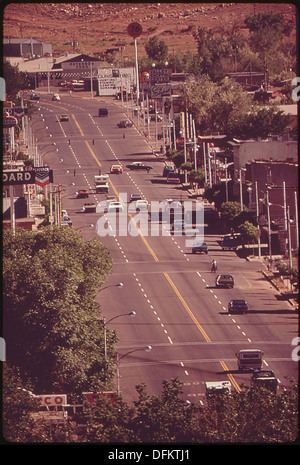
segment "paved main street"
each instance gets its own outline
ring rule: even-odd
[[[239,389],[240,383],[250,383],[250,374],[238,373],[235,354],[241,348],[258,348],[264,351],[263,368],[273,370],[282,385],[287,384],[286,376],[298,378],[298,363],[292,360],[293,340],[298,334],[298,313],[288,302],[278,299],[278,292],[263,276],[260,270],[265,270],[264,262],[239,259],[234,252],[222,251],[218,243],[221,235],[204,235],[210,252],[206,255],[192,255],[190,247],[186,247],[186,237],[177,235],[133,236],[133,234],[98,237],[107,247],[114,261],[114,270],[109,279],[109,286],[123,282],[123,287],[109,287],[99,294],[103,317],[108,321],[115,316],[135,311],[136,317],[122,316],[108,324],[108,329],[115,329],[119,337],[117,348],[120,358],[120,389],[125,400],[132,401],[138,397],[134,387],[144,381],[150,394],[160,394],[162,380],[177,377],[183,382],[185,400],[201,402],[205,391],[205,382],[230,379],[234,389]],[[153,153],[153,148],[142,132],[142,126],[123,129],[116,127],[117,123],[131,115],[120,102],[111,98],[62,96],[60,102],[54,102],[48,94],[42,92],[38,112],[33,116],[34,127],[44,161],[54,172],[54,185],[62,184],[62,203],[72,219],[74,229],[78,229],[87,240],[97,235],[95,226],[99,217],[98,213],[86,214],[78,213],[85,202],[99,202],[105,198],[105,194],[90,194],[89,199],[76,199],[75,192],[79,189],[93,189],[94,175],[108,172],[112,164],[121,163],[124,169],[123,174],[110,175],[110,195],[140,193],[148,202],[170,198],[188,200],[188,192],[179,187],[167,185],[162,179],[163,157]],[[235,277],[235,287],[231,289],[216,289],[214,282],[216,276],[209,271],[212,258],[217,260],[219,272],[228,272]],[[227,304],[233,298],[246,299],[249,305],[249,312],[244,315],[228,315]],[[131,161],[142,161],[153,166],[151,172],[132,172],[125,168]],[[98,118],[98,107],[106,106],[110,112],[107,118]],[[59,116],[68,113],[69,122],[59,122]],[[153,347],[151,352],[140,350],[149,345]]]

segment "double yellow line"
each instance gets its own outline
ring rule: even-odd
[[[206,341],[210,344],[211,340],[208,335],[195,316],[185,300],[171,278],[168,273],[164,272],[164,276],[174,291],[176,295],[189,315],[192,320]],[[139,231],[139,235],[142,240],[155,261],[160,262],[157,256],[142,233],[140,229],[131,214],[129,214],[136,227]],[[85,142],[91,154],[100,168],[102,166],[88,141]],[[239,386],[231,373],[227,373],[227,375],[232,383],[232,384],[236,390],[240,391]],[[74,115],[72,116],[79,130],[81,135],[84,136],[84,134],[79,124]],[[119,198],[119,194],[117,190],[111,180],[109,180],[111,186],[118,199]],[[219,361],[224,371],[228,371],[228,367],[226,365],[224,361]]]

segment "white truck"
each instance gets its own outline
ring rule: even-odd
[[[109,187],[109,175],[105,174],[106,175],[96,175],[94,176],[95,188],[96,193],[108,193]]]
[[[206,398],[208,402],[215,396],[217,396],[220,394],[225,394],[223,393],[231,394],[231,385],[230,381],[226,380],[227,381],[219,381],[207,382],[205,383],[206,389]]]
[[[237,360],[237,365],[239,370],[260,370],[262,365],[262,363],[263,351],[259,349],[241,349],[243,350],[239,350],[236,354]]]

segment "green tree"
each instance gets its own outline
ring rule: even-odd
[[[145,49],[148,57],[153,60],[158,62],[161,63],[165,62],[168,56],[168,48],[164,41],[163,40],[159,40],[158,36],[154,36],[148,40],[145,45]]]
[[[231,69],[232,63],[231,55],[232,51],[232,46],[225,36],[214,33],[211,29],[207,29],[199,26],[197,31],[192,34],[197,43],[198,55],[200,59],[201,73],[209,75],[213,81],[216,81],[222,79],[226,73]]]
[[[6,60],[4,60],[3,71],[3,75],[5,80],[7,97],[8,100],[15,100],[18,93],[21,89],[30,89],[30,81],[27,74],[19,71],[18,66],[13,66]]]
[[[109,362],[109,366],[105,366],[104,351],[103,326],[100,319],[100,307],[96,300],[97,291],[106,280],[107,274],[112,270],[112,261],[104,246],[96,239],[85,242],[81,236],[70,228],[56,228],[48,227],[36,233],[17,229],[15,236],[9,231],[3,231],[3,262],[4,266],[3,281],[4,335],[7,342],[7,359],[10,364],[19,368],[21,377],[29,378],[36,393],[49,392],[71,392],[102,388],[113,376],[114,344],[116,337],[115,333],[107,332]]]
[[[290,36],[292,29],[292,23],[286,20],[282,14],[270,12],[261,12],[263,13],[254,14],[246,16],[244,23],[250,32],[249,43],[252,49],[256,52],[265,52],[274,49],[282,40],[284,36]]]

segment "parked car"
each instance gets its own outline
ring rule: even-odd
[[[150,165],[147,165],[141,162],[134,162],[125,166],[131,170],[146,170],[148,172],[154,168]]]
[[[156,115],[151,115],[150,120],[153,121],[157,121],[155,120],[159,121],[162,121],[163,118],[159,115],[158,114]]]
[[[162,175],[163,177],[167,177],[169,173],[173,173],[175,170],[175,169],[174,165],[165,165],[163,169],[163,173]]]
[[[32,93],[30,97],[30,100],[40,100],[40,95],[35,93]]]
[[[248,305],[246,301],[245,300],[237,299],[232,299],[228,304],[228,312],[231,313],[244,313],[248,311]]]
[[[61,122],[65,121],[69,121],[69,116],[65,114],[60,116],[60,120]]]
[[[59,95],[55,93],[56,94],[53,94],[52,100],[55,101],[60,101],[60,96]]]
[[[70,217],[68,216],[64,216],[63,218],[62,225],[66,226],[70,226],[71,228],[72,224],[72,221]]]
[[[196,242],[193,245],[192,249],[192,253],[194,254],[199,252],[200,253],[208,253],[208,247],[206,243]]]
[[[88,190],[84,189],[79,190],[77,193],[76,191],[77,199],[85,198],[88,198],[89,196]]]
[[[123,170],[123,167],[120,165],[112,165],[110,169],[110,173],[118,173],[122,174]]]
[[[123,128],[132,127],[133,125],[133,123],[127,120],[122,120],[124,121],[120,121],[117,125],[119,128]]]
[[[216,287],[234,288],[234,279],[231,275],[221,274],[217,276],[215,281]]]

